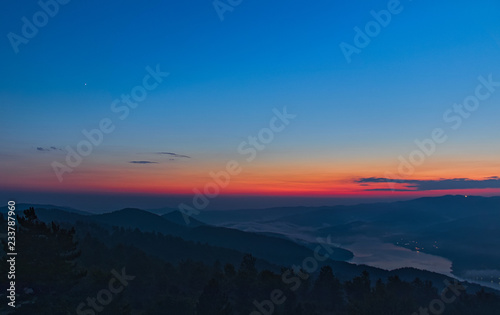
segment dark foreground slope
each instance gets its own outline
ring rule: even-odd
[[[16,244],[19,254],[16,269],[17,308],[14,312],[2,303],[0,312],[7,314],[170,314],[176,315],[245,314],[410,314],[443,299],[432,282],[417,279],[403,280],[417,274],[412,270],[386,273],[378,280],[376,268],[367,268],[370,272],[360,272],[347,280],[342,268],[345,262],[333,262],[317,267],[304,262],[311,261],[311,255],[296,264],[310,271],[277,266],[236,251],[185,240],[179,237],[153,232],[143,232],[136,228],[112,227],[96,221],[81,221],[64,224],[69,230],[54,224],[46,224],[37,220],[35,210],[26,212],[26,217],[20,217]],[[443,314],[494,314],[500,306],[500,296],[485,292],[467,293],[461,285],[435,274],[436,279],[450,281],[450,287],[445,291],[447,299]],[[9,268],[4,257],[0,266],[0,273],[6,274]],[[1,292],[8,292],[6,283],[1,282]],[[364,270],[363,266],[352,266]],[[430,276],[423,271],[420,275]],[[0,225],[6,227],[3,220]]]

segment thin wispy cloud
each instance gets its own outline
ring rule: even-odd
[[[364,186],[368,184],[391,183],[404,185],[406,188],[393,189],[387,188],[368,188],[364,191],[419,191],[442,190],[465,189],[477,189],[496,188],[500,188],[500,177],[496,176],[492,176],[481,180],[475,180],[467,178],[440,179],[438,180],[412,180],[402,179],[380,178],[377,177],[361,178],[354,181]]]
[[[142,160],[140,161],[129,161],[129,163],[134,164],[156,164],[159,162],[151,161]]]
[[[175,158],[191,158],[190,156],[179,154],[171,152],[156,152],[156,154],[162,155],[166,155],[171,156]]]
[[[37,147],[36,150],[42,152],[59,151],[63,151],[63,150],[54,146],[49,146],[51,147]]]

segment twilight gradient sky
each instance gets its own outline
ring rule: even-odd
[[[15,54],[7,36],[11,32],[22,35],[23,15],[31,20],[40,7],[35,1],[10,1],[2,10],[0,22],[0,70],[0,168],[2,199],[19,198],[18,202],[47,202],[59,204],[57,195],[120,195],[161,198],[157,205],[166,203],[161,196],[192,195],[212,180],[208,172],[224,170],[228,160],[237,160],[242,170],[219,192],[223,195],[290,196],[345,198],[399,198],[449,194],[500,195],[500,95],[500,86],[490,91],[483,86],[481,92],[489,94],[459,127],[442,116],[473,93],[481,82],[478,77],[500,81],[500,3],[496,0],[472,1],[400,1],[401,12],[348,63],[339,45],[343,42],[353,45],[354,27],[362,28],[373,19],[369,11],[387,9],[388,1],[244,1],[220,19],[211,1],[105,1],[69,1]],[[97,128],[103,118],[109,118],[115,127],[71,173],[65,173],[60,183],[51,165],[55,160],[64,164],[68,146],[74,149],[84,138],[81,131]],[[296,116],[250,163],[238,150],[239,145],[269,125],[275,108],[280,111],[285,107]],[[113,101],[142,83],[148,67],[154,68],[170,74],[124,119],[110,108]],[[434,128],[441,128],[448,138],[411,173],[399,173],[397,180],[387,174],[397,174],[401,156],[406,160],[417,147],[413,140],[430,138]],[[85,197],[87,207],[96,207],[95,203]]]

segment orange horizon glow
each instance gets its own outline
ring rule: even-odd
[[[408,189],[405,184],[371,183],[357,183],[356,179],[387,177],[386,173],[397,174],[397,165],[394,159],[385,159],[364,157],[353,160],[342,159],[331,163],[326,159],[320,158],[316,161],[300,159],[290,159],[285,162],[273,159],[260,160],[250,163],[240,162],[241,173],[231,176],[227,187],[219,187],[218,195],[229,196],[295,196],[318,197],[378,197],[382,198],[432,196],[452,194],[457,195],[500,195],[500,188],[441,190],[385,191],[391,188]],[[209,160],[195,163],[188,161],[168,164],[134,165],[124,162],[119,163],[106,159],[100,162],[92,161],[75,169],[70,173],[65,174],[63,182],[59,182],[50,166],[51,160],[38,160],[36,170],[22,176],[7,171],[4,182],[4,189],[9,190],[17,189],[27,191],[77,193],[116,193],[162,195],[192,195],[199,191],[203,193],[205,186],[214,184],[214,179],[208,174],[225,171],[225,162]],[[450,160],[436,155],[435,159],[417,168],[412,176],[394,176],[408,180],[433,180],[463,178],[480,180],[497,175],[499,161],[484,158],[481,162],[470,160]],[[370,191],[366,189],[385,189],[377,191]]]
[[[383,198],[398,197],[416,197],[450,195],[465,195],[500,196],[500,188],[484,188],[433,190],[383,191],[368,191],[364,190],[356,182],[349,185],[339,185],[333,186],[329,189],[322,188],[321,184],[313,185],[318,187],[303,188],[299,185],[295,185],[291,187],[279,187],[272,185],[256,185],[254,186],[240,185],[229,186],[225,188],[218,186],[219,190],[217,195],[224,196],[260,196],[305,197],[325,197],[340,198],[351,197],[356,198],[379,197]],[[3,187],[7,190],[17,189],[24,191],[29,191],[67,193],[131,194],[146,195],[193,195],[199,192],[206,195],[205,189],[206,185],[210,186],[208,193],[213,193],[214,182],[210,181],[203,184],[197,185],[190,185],[183,187],[159,187],[150,182],[148,185],[131,185],[125,182],[120,184],[112,185],[108,183],[102,183],[99,185],[84,185],[68,187],[62,189],[58,187],[15,186]],[[378,186],[383,185],[387,188],[387,184],[383,183]]]

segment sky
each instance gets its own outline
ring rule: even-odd
[[[341,1],[198,1],[117,1],[40,1],[8,2],[2,11],[0,22],[0,117],[0,198],[21,202],[78,203],[90,208],[109,206],[121,196],[131,204],[155,207],[202,195],[211,201],[227,198],[226,207],[243,208],[240,196],[255,196],[259,201],[252,206],[275,206],[290,196],[296,205],[350,199],[396,199],[449,194],[500,195],[500,147],[498,143],[500,110],[500,30],[498,1]]]

